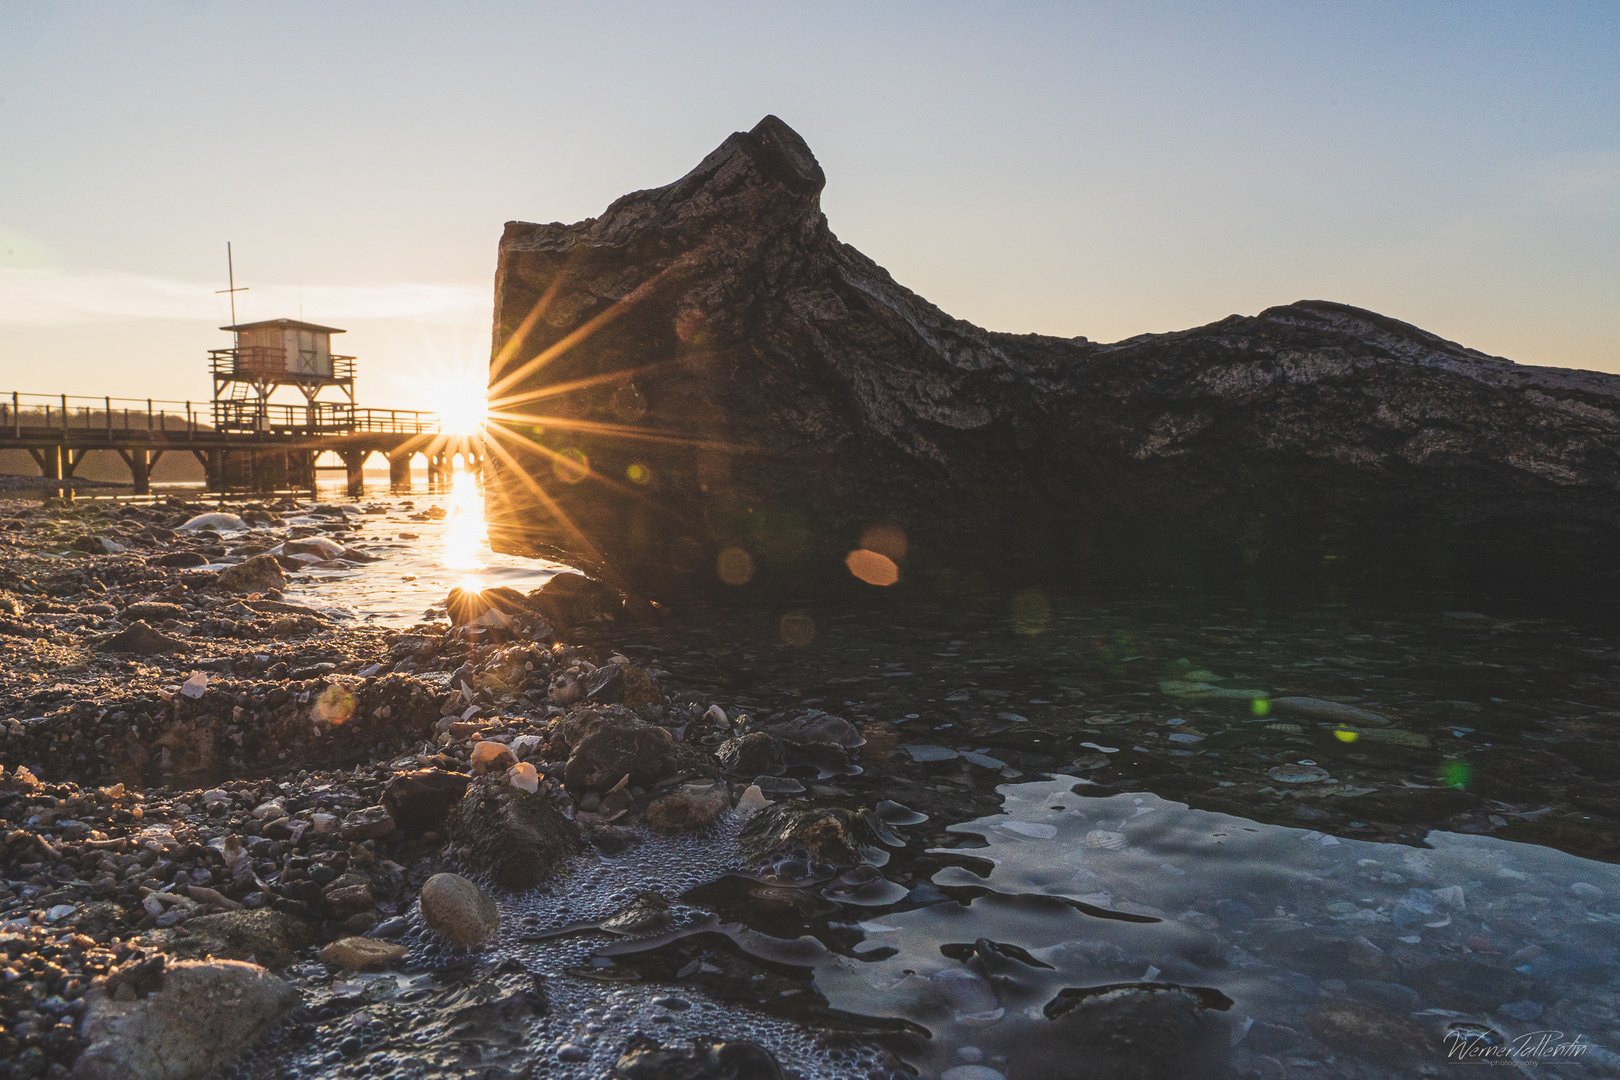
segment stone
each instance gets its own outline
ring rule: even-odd
[[[219,532],[226,531],[245,531],[248,527],[247,522],[238,515],[222,512],[209,512],[192,517],[176,528],[182,531],[194,532],[201,531]]]
[[[221,591],[242,594],[267,592],[272,589],[283,589],[286,585],[286,579],[280,564],[272,555],[257,555],[219,571],[213,584]]]
[[[154,629],[142,620],[137,620],[132,625],[104,640],[97,648],[104,652],[119,652],[146,655],[169,653],[185,653],[190,651],[190,646],[183,641],[164,634]]]
[[[789,855],[843,869],[864,863],[863,848],[878,848],[881,842],[877,832],[862,818],[862,812],[841,807],[816,806],[799,800],[789,800],[767,806],[750,817],[739,836],[738,849],[745,865],[757,866],[779,855]]]
[[[193,551],[175,551],[161,555],[151,561],[158,566],[174,568],[188,568],[206,565],[208,560],[205,556]]]
[[[773,735],[763,732],[753,732],[724,741],[715,751],[718,761],[727,772],[737,776],[748,777],[780,774],[785,768],[785,756],[781,742]]]
[[[114,554],[124,550],[124,546],[102,536],[85,535],[75,538],[70,545],[70,549],[91,554]]]
[[[863,740],[854,725],[840,717],[814,710],[780,722],[765,725],[763,730],[785,741],[796,744],[815,743],[830,743],[846,748],[859,747]]]
[[[539,588],[527,594],[526,601],[531,608],[543,614],[554,627],[567,628],[611,622],[623,608],[623,603],[617,590],[602,582],[575,573],[562,573],[556,575]]]
[[[499,889],[526,890],[538,884],[560,860],[580,850],[581,842],[576,826],[543,796],[525,792],[505,782],[502,776],[489,776],[474,780],[449,817],[449,833],[464,866],[486,874]]]
[[[512,617],[526,608],[526,599],[522,593],[507,587],[494,587],[478,590],[456,587],[450,591],[447,600],[447,610],[452,626],[506,626]]]
[[[464,795],[471,780],[467,775],[434,769],[422,769],[396,774],[384,787],[382,802],[399,828],[408,833],[418,833],[433,828],[443,821],[450,810]]]
[[[499,925],[499,912],[493,900],[468,879],[453,873],[438,873],[429,878],[423,886],[420,898],[421,913],[428,926],[457,944],[475,947],[482,944],[495,934]]]
[[[724,1040],[701,1035],[691,1047],[663,1047],[656,1039],[639,1034],[631,1037],[614,1067],[613,1080],[782,1080],[783,1072],[775,1057],[763,1045],[747,1040]]]
[[[1283,714],[1298,715],[1317,720],[1352,725],[1387,725],[1389,720],[1380,714],[1351,705],[1308,697],[1285,696],[1268,699],[1272,711]]]
[[[286,982],[257,965],[228,960],[172,962],[162,973],[162,987],[144,997],[129,1001],[114,1000],[95,987],[87,993],[82,1035],[87,1045],[74,1067],[74,1074],[84,1080],[191,1080],[223,1065],[254,1043],[267,1027],[297,1002],[297,992]]]
[[[661,728],[639,722],[629,723],[600,724],[573,747],[564,769],[564,782],[570,791],[609,788],[628,774],[632,785],[647,787],[674,771],[676,764],[675,748],[671,737]]]
[[[324,963],[356,970],[375,970],[383,968],[404,958],[409,951],[405,946],[390,942],[362,937],[346,937],[332,942],[320,950],[317,957]]]
[[[669,903],[662,895],[655,892],[642,892],[628,906],[602,922],[600,928],[608,932],[628,936],[638,936],[658,933],[668,928],[673,922]]]
[[[303,554],[319,556],[322,560],[339,558],[344,550],[343,546],[325,537],[311,536],[302,538],[287,540],[282,546],[283,552],[288,556]]]
[[[489,772],[504,772],[516,763],[515,757],[506,745],[492,741],[484,740],[474,744],[469,759],[470,770],[475,777]]]
[[[323,888],[322,897],[327,909],[333,918],[341,921],[357,914],[373,910],[377,904],[370,880],[355,874],[344,874]]]
[[[354,811],[347,815],[338,831],[341,838],[352,841],[360,841],[385,837],[392,833],[396,827],[396,823],[385,807],[378,805]]]
[[[179,604],[164,602],[146,601],[133,604],[125,608],[119,616],[125,621],[147,620],[158,622],[170,619],[186,619],[191,613]]]
[[[660,832],[671,833],[692,831],[706,827],[729,808],[730,802],[728,790],[722,782],[684,784],[651,802],[643,813],[644,821],[651,828]]]
[[[1617,583],[1620,375],[1510,363],[1374,312],[1318,299],[1301,301],[1187,330],[1111,342],[987,331],[942,312],[834,235],[818,201],[827,177],[801,136],[772,115],[728,138],[679,181],[620,197],[599,215],[572,224],[508,222],[499,244],[490,384],[509,396],[548,391],[548,406],[571,419],[485,469],[490,542],[498,552],[556,557],[626,591],[653,598],[794,588],[864,590],[897,577],[899,587],[961,581],[946,570],[1089,582],[1100,576],[1218,581],[1329,575],[1419,581],[1546,583],[1584,596]],[[661,433],[657,445],[615,434],[627,424]],[[568,340],[553,363],[519,366]],[[653,478],[646,486],[622,481],[632,467]]]
[[[1305,1024],[1310,1032],[1333,1050],[1369,1060],[1393,1063],[1421,1060],[1423,1055],[1433,1053],[1441,1039],[1406,1017],[1374,1005],[1340,1000],[1305,1013]]]

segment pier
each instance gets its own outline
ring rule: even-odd
[[[430,411],[357,407],[347,401],[287,404],[221,400],[201,402],[13,392],[0,400],[0,449],[26,449],[46,478],[69,481],[89,451],[114,451],[128,465],[135,494],[151,494],[151,469],[166,452],[192,453],[203,466],[209,491],[311,490],[314,486],[319,454],[331,451],[342,463],[350,492],[360,493],[364,465],[376,453],[388,460],[391,485],[408,485],[412,461],[418,453],[425,458],[430,483],[447,479],[457,454],[470,470],[483,466],[482,436],[443,433],[438,415]]]

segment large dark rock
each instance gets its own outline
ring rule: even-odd
[[[780,120],[770,117],[731,137],[679,182],[621,197],[599,217],[569,225],[508,223],[499,248],[491,396],[501,411],[533,418],[498,435],[527,476],[492,454],[487,492],[492,543],[501,551],[554,555],[611,583],[658,597],[772,583],[851,582],[848,555],[867,580],[949,586],[974,566],[1001,583],[1116,573],[1184,578],[1242,573],[1372,573],[1425,579],[1518,576],[1590,586],[1620,568],[1620,376],[1511,364],[1367,310],[1308,300],[1178,333],[1146,335],[1114,343],[990,332],[944,314],[832,234],[818,204],[825,177],[807,145]]]
[[[557,810],[544,795],[530,795],[498,779],[486,777],[474,780],[449,816],[450,835],[464,864],[474,870],[488,873],[493,883],[504,890],[530,889],[541,881],[560,860],[580,850],[581,841],[574,823]]]

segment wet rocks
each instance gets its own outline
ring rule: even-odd
[[[408,951],[405,946],[381,940],[359,937],[346,937],[330,943],[319,951],[318,958],[325,963],[356,970],[378,970],[404,958]]]
[[[468,626],[498,628],[509,625],[514,615],[524,610],[527,605],[525,596],[516,590],[505,587],[495,587],[479,590],[458,587],[451,590],[447,600],[447,611],[453,627]]]
[[[492,772],[503,773],[517,763],[510,749],[502,743],[485,740],[475,743],[469,756],[469,765],[473,776],[479,776]]]
[[[761,775],[777,775],[784,771],[786,757],[782,742],[774,735],[764,732],[753,732],[725,740],[715,751],[716,757],[723,768],[730,774],[741,777],[753,777]]]
[[[570,791],[609,788],[627,775],[632,785],[646,787],[674,771],[677,761],[676,747],[665,729],[637,721],[609,720],[595,725],[592,730],[572,746],[564,771],[564,781]]]
[[[215,580],[216,588],[224,592],[243,594],[267,592],[272,589],[283,589],[286,584],[286,578],[280,565],[272,555],[257,555],[221,570]]]
[[[530,592],[525,599],[528,605],[545,616],[554,627],[573,628],[611,622],[623,609],[623,602],[618,592],[602,582],[574,573],[563,573],[555,576],[539,588]]]
[[[298,915],[266,908],[191,917],[185,924],[186,936],[174,940],[169,946],[170,952],[182,957],[210,956],[221,959],[251,961],[271,970],[279,970],[287,966],[304,950],[320,942],[323,936],[317,923]]]
[[[130,626],[104,640],[98,647],[100,651],[130,653],[144,655],[184,653],[191,651],[189,645],[184,641],[159,632],[142,620],[137,620]]]
[[[479,946],[495,934],[499,925],[499,912],[493,900],[468,879],[453,873],[438,873],[429,878],[422,887],[420,902],[422,917],[429,927],[458,944],[473,947]]]
[[[746,865],[760,865],[782,855],[794,856],[839,869],[851,867],[864,862],[863,848],[879,849],[880,838],[858,811],[840,807],[817,806],[797,799],[767,806],[750,817],[738,839],[739,852]]]
[[[497,777],[485,777],[473,781],[449,817],[449,833],[463,865],[488,874],[498,888],[513,890],[528,889],[539,883],[561,859],[580,850],[581,843],[576,826],[542,794],[528,794]]]
[[[669,927],[672,922],[669,903],[661,894],[654,892],[643,892],[625,908],[602,922],[600,929],[608,932],[628,936],[637,936],[658,933]]]
[[[435,769],[422,769],[396,774],[385,787],[382,802],[399,828],[408,833],[417,833],[433,828],[443,821],[453,806],[463,798],[471,779],[468,775]]]
[[[1216,992],[1193,990],[1166,983],[1143,983],[1118,987],[1066,991],[1047,1004],[1043,1012],[1052,1023],[1050,1029],[1030,1031],[1027,1060],[1040,1063],[1039,1074],[1063,1080],[1089,1078],[1147,1078],[1198,1077],[1213,1080],[1234,1075],[1227,1060],[1229,1024],[1224,1012],[1232,1003]]]
[[[726,786],[719,782],[683,784],[668,793],[657,798],[647,806],[643,816],[646,824],[657,831],[669,833],[691,831],[706,827],[729,808],[730,800]]]
[[[343,839],[351,841],[360,841],[388,836],[396,829],[396,824],[385,806],[377,805],[356,810],[346,815],[339,830],[339,834]]]
[[[759,1044],[746,1040],[725,1040],[706,1037],[697,1039],[690,1047],[665,1047],[649,1036],[637,1035],[632,1037],[615,1065],[613,1076],[616,1080],[781,1080],[783,1073],[780,1065],[769,1051]]]
[[[292,986],[257,965],[228,960],[180,961],[162,971],[160,988],[141,998],[133,990],[110,997],[95,988],[88,995],[82,1034],[89,1045],[75,1064],[75,1075],[86,1080],[191,1080],[227,1062],[256,1040],[265,1028],[298,1000]]]
[[[1440,1040],[1406,1017],[1377,1006],[1350,1001],[1337,1001],[1305,1013],[1305,1023],[1312,1034],[1336,1051],[1375,1061],[1410,1063],[1433,1051]]]

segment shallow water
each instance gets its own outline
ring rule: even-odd
[[[381,514],[351,512],[351,519],[367,525],[358,547],[382,561],[350,569],[313,569],[286,591],[292,600],[353,609],[363,621],[377,625],[408,625],[443,614],[443,602],[450,588],[508,586],[524,592],[536,588],[564,567],[557,563],[496,553],[489,546],[484,522],[482,493],[474,476],[458,470],[450,487],[416,489],[408,493],[368,496],[352,503],[329,492],[322,492],[327,504],[384,510]],[[318,522],[323,519],[312,516],[292,520]],[[429,516],[443,510],[444,517]]]
[[[917,1074],[949,1080],[1124,1075],[1176,1041],[1241,1076],[1378,1078],[1432,1075],[1500,1053],[1528,1076],[1620,1076],[1620,869],[1579,855],[1613,857],[1620,649],[1601,619],[1556,618],[1451,601],[1279,603],[1146,592],[921,606],[889,604],[695,610],[618,642],[735,713],[806,706],[896,728],[897,758],[856,778],[799,777],[821,800],[854,804],[887,796],[930,807],[937,820],[897,834],[946,832],[958,846],[896,849],[881,871],[904,899],[874,906],[852,903],[828,881],[775,883],[736,873],[733,821],[695,839],[649,836],[622,858],[581,858],[540,893],[505,898],[499,945],[474,957],[446,954],[420,929],[409,937],[418,971],[402,976],[306,976],[334,1014],[266,1055],[304,1075],[481,1074],[490,1069],[565,1077],[601,1077],[636,1031],[674,1043],[703,1034],[760,1040],[804,1079]],[[445,591],[467,579],[531,589],[557,568],[488,552],[475,499],[466,487],[438,495],[379,498],[363,546],[384,560],[356,569],[316,571],[294,593],[397,625],[440,611]],[[1155,990],[1204,1002],[1211,1023],[1189,1034],[1141,1031],[1164,1046],[1112,1053],[1087,1026],[1085,988],[1111,988],[1112,1001]],[[502,1039],[409,1019],[427,1000],[443,1013],[505,969],[542,976],[551,1012],[507,1022]],[[671,933],[628,942],[598,931],[552,932],[610,914],[643,888],[685,898]],[[364,1052],[338,1053],[332,1046],[354,1036]],[[437,504],[443,521],[410,519]],[[1048,1005],[1081,1003],[1049,1020]]]

